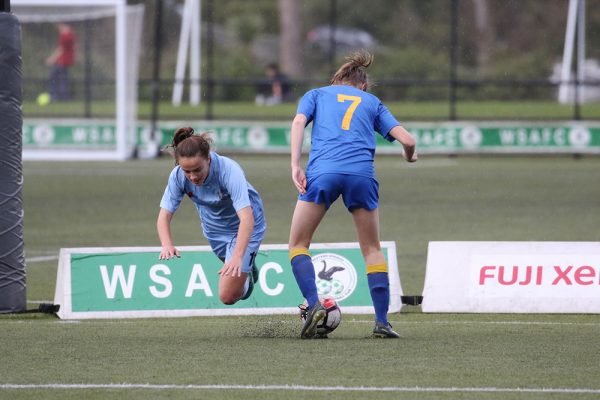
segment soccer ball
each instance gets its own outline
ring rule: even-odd
[[[325,335],[334,331],[339,325],[341,321],[341,311],[336,301],[330,297],[322,299],[322,303],[326,310],[326,314],[324,319],[317,326],[317,334]]]
[[[341,311],[336,301],[331,297],[325,297],[320,300],[322,304],[326,310],[326,314],[324,319],[317,325],[316,335],[323,337],[332,332],[338,327],[341,321]],[[304,304],[300,307],[301,309],[301,317],[304,322],[306,315],[306,304]]]

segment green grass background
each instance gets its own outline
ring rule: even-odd
[[[520,120],[524,119],[543,120],[569,120],[574,118],[574,105],[564,105],[551,101],[491,101],[458,101],[455,108],[456,118],[462,119]],[[252,102],[241,102],[213,102],[211,110],[213,119],[227,119],[290,120],[295,113],[297,106],[295,102],[266,107],[257,106]],[[450,113],[450,104],[446,101],[424,101],[420,102],[410,101],[385,102],[387,106],[401,121],[448,120]],[[24,114],[28,118],[56,116],[84,117],[86,112],[85,103],[80,101],[51,103],[42,107],[34,101],[25,101],[23,106]],[[185,103],[178,107],[173,106],[170,102],[160,102],[158,111],[161,119],[184,119],[197,120],[207,116],[207,102],[202,102],[198,107]],[[114,101],[94,101],[89,104],[92,117],[114,117],[115,108]],[[600,119],[600,107],[597,102],[580,105],[580,118],[596,120]],[[138,103],[138,119],[150,119],[152,114],[152,103],[143,101]]]
[[[39,314],[0,316],[0,355],[4,366],[0,374],[0,383],[112,383],[349,386],[546,388],[580,388],[600,390],[599,315],[453,314],[421,314],[419,307],[405,307],[402,313],[391,316],[391,322],[404,337],[398,341],[368,339],[372,326],[371,316],[345,315],[341,326],[328,341],[302,341],[297,339],[300,323],[296,316],[229,317],[127,320],[61,321],[51,316]],[[421,294],[429,240],[600,241],[600,157],[555,156],[424,157],[414,165],[393,156],[378,156],[376,163],[380,185],[381,239],[396,241],[401,279],[405,294]],[[25,242],[27,258],[58,255],[60,247],[119,246],[158,246],[155,225],[158,206],[173,161],[167,158],[145,161],[48,163],[27,161],[24,165]],[[598,393],[576,394],[452,392],[355,392],[267,390],[115,389],[0,389],[0,399],[127,399],[165,398],[278,399],[282,398],[375,399],[521,399],[598,398]],[[289,159],[285,156],[232,155],[246,170],[247,177],[263,196],[269,227],[264,243],[286,243],[296,194],[289,176]],[[57,261],[27,263],[29,301],[53,300]],[[351,219],[340,203],[334,205],[317,231],[314,242],[356,241]],[[187,201],[173,220],[173,234],[178,245],[205,245],[194,209]]]

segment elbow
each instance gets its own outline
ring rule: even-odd
[[[416,139],[407,131],[403,129],[401,133],[398,138],[398,139],[402,145],[406,148],[415,148],[416,146]]]
[[[161,208],[159,214],[157,218],[157,222],[156,223],[157,229],[161,229],[159,228],[167,226],[170,224],[170,219],[171,221],[172,214],[167,211],[166,210]]]
[[[292,123],[292,127],[294,128],[298,128],[302,130],[305,128],[307,119],[306,116],[305,116],[301,114],[297,114],[293,120]]]
[[[247,208],[242,209],[242,211],[238,213],[238,217],[240,221],[240,225],[251,231],[253,229],[255,220],[252,206],[248,206]]]
[[[249,227],[251,231],[254,226],[255,222],[255,221],[252,208],[251,209],[249,215],[246,222]]]
[[[295,119],[294,120],[292,123],[291,131],[294,132],[303,132],[305,126],[302,122]]]

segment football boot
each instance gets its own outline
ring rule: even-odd
[[[326,310],[319,300],[312,309],[304,310],[305,320],[300,335],[302,339],[310,339],[315,337],[317,329],[319,322],[325,318]],[[301,308],[301,313],[303,312]]]
[[[389,324],[385,325],[379,321],[376,321],[375,326],[373,330],[373,337],[376,338],[400,338],[399,334],[393,330],[391,324]]]
[[[258,270],[255,264],[252,265],[252,270],[250,274],[248,274],[249,284],[248,288],[246,292],[240,299],[241,300],[245,300],[249,298],[253,291],[254,285],[254,284],[258,279]]]

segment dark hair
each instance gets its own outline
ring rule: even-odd
[[[189,127],[183,127],[176,130],[173,136],[172,143],[165,148],[175,159],[176,165],[181,157],[197,157],[197,156],[208,159],[210,155],[211,140],[208,132],[204,132],[200,134],[196,134],[193,128]]]
[[[368,76],[365,70],[367,68],[372,64],[374,56],[365,50],[353,53],[346,57],[347,62],[340,67],[333,76],[330,82],[331,85],[340,84],[350,84],[354,86],[358,86],[367,83],[367,89],[369,85]]]

